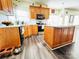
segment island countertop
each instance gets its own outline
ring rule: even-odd
[[[44,26],[55,27],[59,28],[64,27],[74,27],[79,26],[79,25],[46,25]]]

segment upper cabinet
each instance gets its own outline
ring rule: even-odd
[[[1,4],[1,0],[0,2],[0,11],[2,7]]]
[[[12,0],[0,0],[0,10],[7,11],[11,12],[9,11],[11,11],[13,7]]]
[[[30,14],[31,18],[30,16],[31,19],[36,19],[37,18],[37,14],[43,14],[46,20],[47,19],[49,18],[49,13],[50,9],[48,8],[36,6],[30,6]]]
[[[12,0],[7,0],[8,11],[11,11],[13,9],[13,5]]]

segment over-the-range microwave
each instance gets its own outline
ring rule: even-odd
[[[37,14],[36,17],[37,15],[37,20],[41,20],[45,19],[44,15],[42,14]]]

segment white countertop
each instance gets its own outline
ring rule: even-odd
[[[21,27],[18,25],[13,25],[11,26],[0,26],[0,28],[4,28],[13,27]]]
[[[49,17],[49,20],[46,21],[46,26],[51,26],[51,27],[74,27],[74,26],[76,27],[76,26],[79,26],[79,23],[75,23],[73,22],[71,23],[69,22],[69,18],[68,18],[69,16],[66,16],[64,19],[61,16],[54,15],[53,14]],[[77,20],[79,20],[77,19]],[[77,22],[78,22],[78,21]]]
[[[4,28],[13,27],[17,27],[26,26],[24,25],[12,25],[8,26],[0,26],[0,28]],[[35,24],[25,24],[28,25],[37,25]]]
[[[46,25],[44,26],[56,27],[74,27],[79,26],[79,25]]]

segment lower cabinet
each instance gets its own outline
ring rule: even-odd
[[[37,35],[38,33],[38,25],[25,25],[24,28],[24,37],[27,38],[25,37],[30,37],[32,35]]]
[[[24,36],[25,38],[28,37],[28,25],[25,25],[24,28]]]
[[[73,41],[74,29],[76,27],[62,27],[56,28],[58,27],[45,26],[44,31],[44,39],[47,44],[52,48],[54,48],[67,44],[72,42]]]
[[[32,29],[32,35],[37,35],[38,33],[38,25],[31,25]]]
[[[55,37],[53,39],[52,45],[53,43],[52,47],[56,47],[60,45],[61,43],[62,38],[61,37],[62,33],[61,28],[54,28],[54,35],[51,36]]]
[[[68,36],[67,34],[68,38],[67,37],[68,40],[66,41],[71,42],[73,41],[74,32],[74,28],[69,28],[68,31]]]
[[[28,37],[30,37],[32,34],[32,29],[31,25],[28,25],[28,30],[27,28],[28,33]]]
[[[45,27],[44,32],[44,38],[47,43],[51,48],[53,44],[54,32],[54,28],[50,27]]]
[[[32,26],[30,25],[25,25],[24,28],[24,35],[25,39],[26,37],[30,37],[32,34]]]
[[[0,28],[0,52],[3,48],[4,49],[12,48],[19,47],[21,46],[20,37],[19,31],[18,27],[6,27],[4,28]]]

